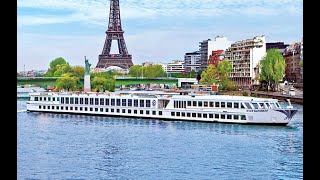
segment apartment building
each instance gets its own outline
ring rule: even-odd
[[[184,59],[184,63],[185,71],[186,73],[190,73],[193,69],[196,72],[198,72],[201,64],[200,61],[200,55],[199,51],[194,51],[196,52],[185,53]]]

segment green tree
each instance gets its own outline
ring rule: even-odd
[[[142,75],[142,71],[143,69],[141,68],[144,68],[140,65],[134,65],[130,67],[129,71],[129,75],[132,77],[140,77]]]
[[[56,80],[57,84],[56,88],[58,91],[62,90],[73,91],[79,88],[78,85],[78,81],[80,80],[76,77],[72,77],[70,73],[66,73],[68,74],[63,74],[62,77]]]
[[[55,59],[50,62],[50,65],[47,72],[46,71],[45,77],[53,77],[55,72],[57,69],[57,65],[67,64],[66,60],[61,57],[59,57]]]
[[[282,81],[285,74],[285,68],[286,66],[285,61],[279,49],[271,48],[273,49],[269,49],[266,54],[260,62],[261,66],[261,68],[260,79],[267,82],[268,86],[268,88],[269,84],[274,92],[279,81]]]
[[[150,78],[161,77],[166,77],[166,74],[163,69],[161,65],[150,65],[142,67],[143,72],[143,76],[146,77]]]
[[[68,73],[72,73],[73,71],[72,67],[68,64],[59,64],[61,65],[56,65],[56,69],[57,68],[53,75],[55,77],[61,77],[63,74]]]
[[[299,63],[300,67],[304,68],[303,67],[303,59],[301,59]]]
[[[194,78],[196,73],[194,69],[190,72],[190,78]]]
[[[218,78],[218,73],[217,68],[213,65],[211,64],[202,72],[200,82],[202,84],[211,85],[217,82]]]
[[[85,73],[85,68],[81,66],[73,66],[72,69],[72,75],[76,77],[83,78]]]
[[[225,59],[221,61],[218,64],[217,68],[219,75],[220,79],[228,79],[231,71],[232,69],[232,65],[229,61],[228,59]]]
[[[97,76],[93,78],[91,82],[93,89],[95,89],[97,91],[102,91],[107,90],[111,92],[114,92],[115,90],[115,79],[111,77],[106,78],[106,77],[101,76]]]

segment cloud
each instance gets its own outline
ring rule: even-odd
[[[201,1],[187,0],[123,0],[120,1],[121,15],[122,19],[141,19],[168,17],[212,17],[228,15],[239,15],[254,16],[258,15],[263,16],[275,16],[283,14],[302,15],[302,0],[218,0],[203,0]],[[18,14],[18,26],[42,24],[77,22],[90,23],[98,25],[104,25],[109,15],[109,1],[103,0],[18,0],[17,3],[19,9]],[[66,15],[60,15],[58,12],[55,16],[51,16],[44,14],[39,17],[39,15],[23,15],[23,8],[33,8],[35,12],[38,9],[47,10],[45,9],[68,10],[71,12]]]

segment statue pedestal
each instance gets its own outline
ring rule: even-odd
[[[90,77],[90,73],[88,76],[87,73],[84,77],[84,92],[91,92],[91,88]]]

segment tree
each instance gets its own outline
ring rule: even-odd
[[[192,71],[190,73],[190,77],[194,78],[196,73],[194,69],[192,69]]]
[[[60,77],[64,74],[68,73],[72,73],[73,71],[72,67],[68,64],[59,64],[61,65],[56,65],[56,70],[53,75],[55,77]]]
[[[57,69],[57,65],[67,64],[66,60],[61,57],[59,57],[55,59],[50,62],[50,68],[49,66],[47,73],[46,71],[45,77],[53,77],[55,72]]]
[[[73,66],[72,69],[72,75],[76,77],[83,78],[85,73],[85,68],[81,66]]]
[[[299,63],[300,67],[303,68],[303,59],[301,59]]]
[[[140,77],[142,74],[142,70],[143,70],[141,65],[134,65],[130,67],[129,71],[129,75],[132,77]]]
[[[63,89],[68,91],[72,90],[72,91],[77,89],[78,87],[78,83],[77,83],[79,79],[76,77],[71,77],[71,74],[69,73],[65,74],[63,74],[62,77],[56,80],[57,84],[57,90],[63,90]]]
[[[166,74],[163,69],[161,65],[149,65],[142,67],[143,74],[144,76],[149,78],[162,77],[166,77]]]
[[[279,49],[272,48],[268,50],[266,54],[261,61],[261,69],[260,78],[262,81],[266,81],[268,85],[268,87],[271,86],[271,87],[274,92],[279,81],[282,81],[285,74],[285,68],[286,66],[285,61]]]
[[[232,69],[232,65],[229,61],[228,59],[225,59],[221,61],[218,64],[217,68],[219,75],[220,79],[225,79],[225,80],[229,78],[230,73]]]
[[[202,73],[201,76],[200,83],[203,84],[211,85],[217,82],[218,78],[218,74],[217,69],[214,65],[210,64]]]
[[[115,79],[111,77],[106,78],[106,77],[101,76],[98,76],[94,77],[91,83],[93,88],[97,90],[98,91],[102,91],[107,90],[111,92],[114,92],[115,90]]]

